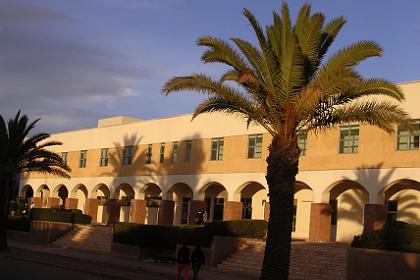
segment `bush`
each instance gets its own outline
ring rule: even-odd
[[[238,221],[231,221],[210,223],[203,226],[187,226],[183,227],[171,226],[143,225],[126,223],[114,223],[114,242],[138,246],[142,248],[156,247],[168,249],[174,249],[177,244],[185,243],[188,244],[198,244],[203,247],[210,247],[214,236],[228,236],[254,238],[262,239],[266,236],[267,228],[267,222],[259,220],[242,220]]]
[[[31,220],[36,220],[67,223],[78,224],[91,224],[91,216],[83,214],[80,210],[67,209],[57,208],[35,208],[31,210]]]
[[[9,216],[8,219],[7,224],[7,228],[8,230],[23,231],[29,232],[30,230],[30,221],[29,217],[23,216]]]
[[[361,235],[355,236],[351,245],[353,247],[374,249],[404,252],[420,253],[420,225],[407,224],[402,222],[393,222],[385,225],[383,229],[364,233]]]

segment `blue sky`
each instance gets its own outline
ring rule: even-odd
[[[42,117],[39,129],[50,132],[63,131],[77,128],[94,127],[98,118],[120,115],[127,115],[144,119],[163,117],[192,112],[203,96],[192,93],[177,93],[165,98],[160,91],[163,83],[173,76],[201,72],[217,77],[225,69],[219,65],[203,65],[200,60],[201,49],[195,45],[195,40],[206,34],[226,39],[237,37],[254,40],[252,30],[242,14],[243,7],[252,10],[263,25],[271,23],[272,10],[280,10],[281,0],[214,0],[210,1],[190,0],[28,0],[0,1],[0,98],[0,113],[9,117],[19,109],[33,118]],[[368,77],[381,77],[397,82],[420,79],[420,16],[420,1],[364,0],[343,1],[339,0],[319,0],[311,2],[313,11],[321,11],[330,19],[343,15],[348,21],[332,48],[331,52],[358,40],[374,40],[384,48],[384,57],[368,60],[359,67],[360,72]],[[296,15],[299,8],[306,1],[294,0],[288,2],[292,15]]]

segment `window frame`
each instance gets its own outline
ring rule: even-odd
[[[103,148],[101,149],[100,160],[100,167],[104,167],[108,166],[109,160],[109,148]]]
[[[165,149],[165,142],[161,142],[163,143],[160,143],[159,159],[159,163],[164,163]]]
[[[260,159],[262,156],[263,135],[262,133],[260,134],[254,134],[248,135],[248,151],[247,158],[250,159]],[[251,141],[253,140],[254,141],[253,145],[251,145]],[[257,141],[260,139],[260,142]]]
[[[62,162],[62,166],[67,166],[68,160],[68,152],[62,152],[61,155]]]
[[[145,163],[147,164],[151,164],[152,162],[152,154],[153,144],[148,144],[146,152],[146,159]]]
[[[224,148],[224,137],[219,137],[215,138],[212,138],[211,143],[211,147],[210,160],[213,161],[221,161],[223,160]],[[216,144],[216,147],[214,148],[213,144]]]
[[[417,128],[415,130],[411,131],[405,126],[398,126],[397,133],[396,138],[397,136],[396,143],[396,150],[398,151],[402,151],[419,150],[420,146],[420,120],[416,120],[415,119],[414,124]],[[401,142],[402,137],[406,139],[406,142]],[[401,144],[406,145],[406,148],[401,148]],[[406,133],[406,135],[401,135],[402,132]]]
[[[192,149],[193,141],[191,140],[186,140],[185,143],[185,149],[184,158],[184,162],[191,162],[192,156]]]
[[[360,131],[360,127],[357,123],[356,125],[350,125],[340,126],[339,129],[339,154],[354,154],[359,152]],[[357,135],[351,133],[354,131],[357,130]],[[346,146],[346,142],[348,142],[349,140],[350,144]],[[345,131],[346,135],[343,134]]]
[[[299,131],[301,132],[297,133],[297,143],[300,150],[300,156],[306,156],[307,152],[307,143],[308,135],[307,131]]]
[[[132,164],[133,154],[133,146],[124,146],[122,153],[122,165],[127,166],[125,165],[130,165]]]
[[[178,141],[174,141],[173,143],[172,150],[171,161],[172,163],[176,163],[177,159],[178,159],[179,145]]]
[[[79,168],[86,168],[87,162],[87,150],[82,150],[80,151]]]

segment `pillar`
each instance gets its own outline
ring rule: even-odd
[[[331,227],[331,205],[324,203],[312,203],[311,206],[310,214],[309,237],[309,241],[316,242],[326,242],[330,241]]]
[[[48,197],[47,200],[47,208],[58,207],[59,207],[60,203],[60,198],[56,197]]]
[[[188,224],[191,225],[195,225],[196,223],[196,218],[198,211],[204,208],[205,208],[205,203],[204,201],[196,200],[191,200],[189,206],[189,211]]]
[[[368,232],[383,228],[387,220],[387,210],[385,205],[375,204],[365,204],[364,211],[364,227],[363,231]]]
[[[96,198],[88,198],[86,199],[85,208],[85,214],[90,215],[92,219],[92,223],[96,223],[97,222],[98,204],[98,199]]]
[[[241,202],[233,201],[225,201],[224,206],[223,220],[225,221],[234,220],[241,220],[242,218],[242,211],[243,207]]]
[[[269,221],[270,213],[270,204],[267,200],[264,204],[264,220],[268,221],[267,222]]]
[[[77,209],[78,207],[78,199],[76,198],[66,198],[64,204],[66,209]]]
[[[173,225],[174,214],[174,210],[175,202],[171,200],[161,200],[159,207],[158,220],[158,224],[161,225]]]
[[[34,205],[34,208],[42,208],[42,198],[40,197],[31,197],[33,198],[29,198],[29,208],[33,201]]]
[[[108,224],[112,224],[120,221],[120,220],[121,201],[122,200],[113,198],[108,200],[107,203],[108,220],[107,222]]]
[[[131,213],[130,222],[139,224],[143,224],[145,223],[146,215],[146,200],[136,199],[132,199],[131,202]]]

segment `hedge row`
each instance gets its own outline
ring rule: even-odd
[[[114,223],[114,242],[138,246],[142,248],[155,247],[170,249],[174,249],[177,244],[185,243],[188,244],[198,244],[204,247],[210,247],[214,236],[222,236],[243,237],[261,239],[266,236],[267,228],[267,222],[262,220],[242,220],[238,221],[230,221],[209,223],[204,226],[185,226],[181,227],[173,226],[166,226],[144,225],[125,223]]]
[[[75,209],[50,208],[35,208],[31,210],[31,219],[34,220],[48,221],[57,222],[77,224],[91,224],[91,216],[83,214],[81,210]]]
[[[361,235],[355,236],[352,242],[352,247],[364,248],[393,251],[406,252],[420,253],[420,225],[408,224],[400,222],[387,223],[383,229],[364,233]]]
[[[7,225],[7,229],[17,231],[24,231],[29,232],[30,230],[30,221],[29,217],[25,216],[9,216],[8,218]]]

